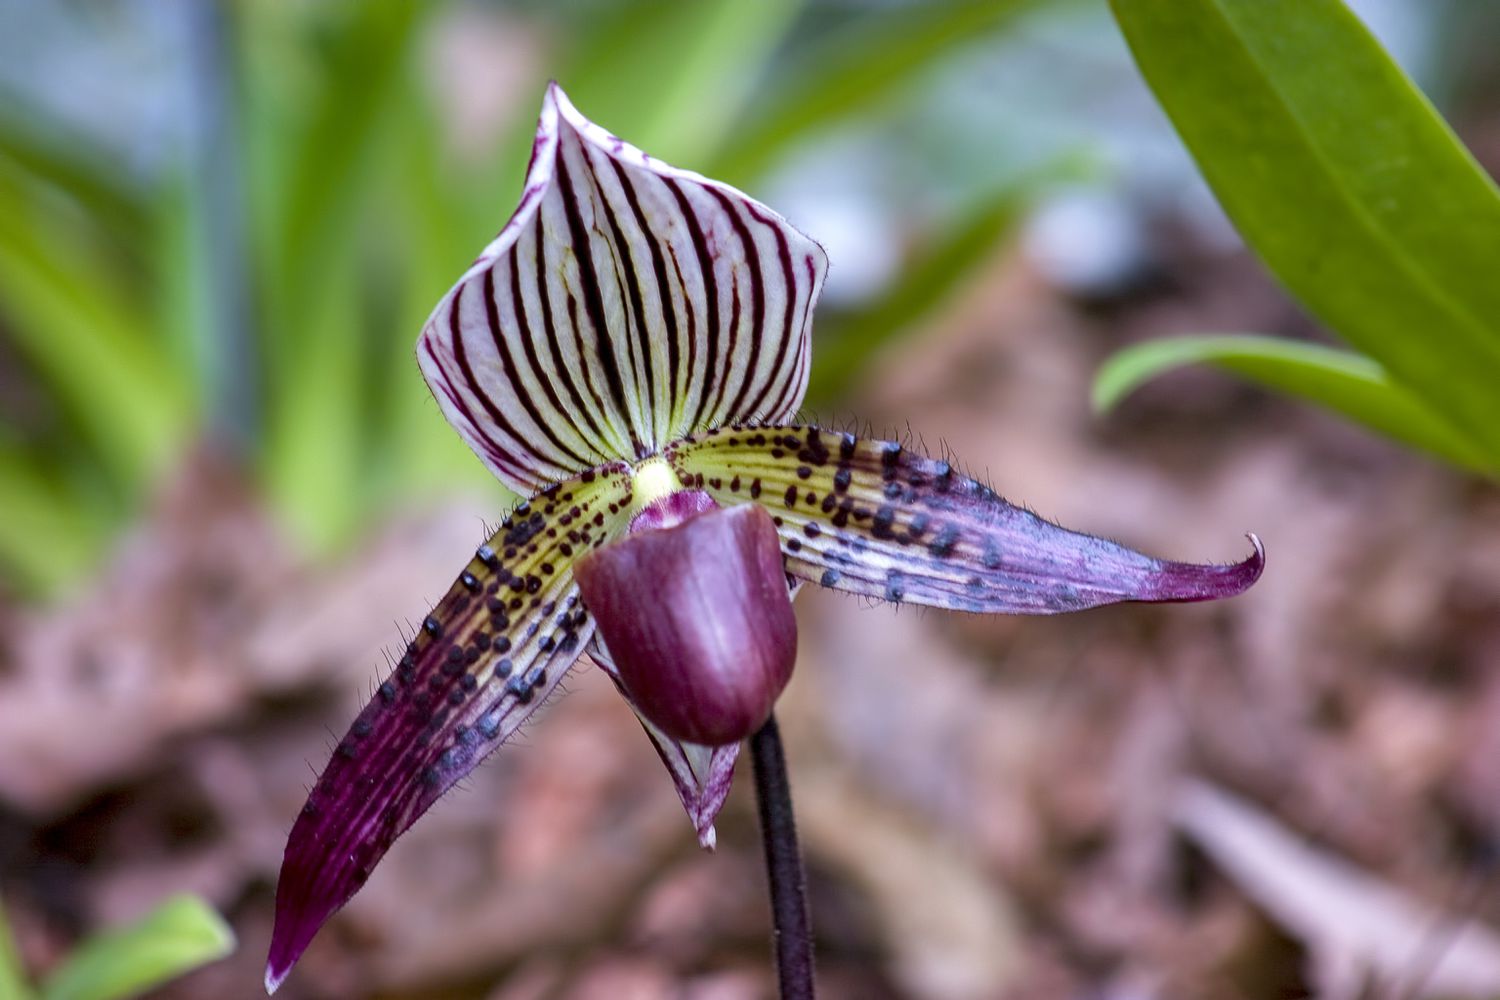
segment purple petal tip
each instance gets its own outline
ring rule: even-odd
[[[328,914],[324,914],[322,919],[308,920],[306,912],[288,913],[278,904],[278,911],[272,935],[265,975],[265,985],[268,996],[274,994],[287,977]]]
[[[265,974],[264,984],[267,995],[274,995],[290,971],[289,965],[278,970],[274,965],[268,963]]]
[[[1139,599],[1162,602],[1191,602],[1213,600],[1236,596],[1248,589],[1260,578],[1265,566],[1265,549],[1259,537],[1253,532],[1246,535],[1254,551],[1241,562],[1224,565],[1206,565],[1172,562],[1163,563],[1157,573],[1152,587]]]

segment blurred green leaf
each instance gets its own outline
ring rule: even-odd
[[[322,40],[322,76],[311,84],[300,115],[288,121],[262,109],[248,109],[257,141],[291,151],[282,164],[263,149],[258,159],[280,173],[281,183],[262,188],[262,221],[270,225],[259,241],[261,271],[269,278],[263,299],[266,435],[263,460],[270,492],[283,516],[305,542],[325,550],[347,539],[356,525],[361,503],[362,382],[369,366],[362,336],[361,241],[369,235],[360,215],[374,180],[394,154],[396,137],[389,132],[399,88],[411,82],[410,59],[420,17],[431,8],[408,0],[347,7]],[[245,22],[247,32],[260,23],[252,18]]]
[[[154,334],[148,311],[121,288],[122,276],[33,196],[33,192],[0,162],[0,303],[7,336],[87,433],[101,461],[128,493],[138,491],[174,454],[185,433],[191,409],[184,380],[170,362]]]
[[[770,166],[790,144],[818,129],[851,119],[890,97],[943,57],[983,36],[1034,5],[1038,0],[943,0],[936,2],[897,5],[886,11],[866,15],[859,23],[841,29],[812,44],[768,83],[748,117],[735,125],[705,174],[742,185]]]
[[[387,236],[374,241],[386,254],[379,268],[392,279],[383,283],[391,290],[393,321],[387,332],[385,352],[375,373],[374,393],[379,411],[373,446],[381,459],[376,487],[382,499],[442,494],[471,484],[478,490],[505,495],[499,484],[445,420],[414,361],[417,334],[441,296],[470,263],[481,243],[471,240],[469,206],[454,197],[441,161],[436,115],[424,102],[408,97],[397,129],[404,139],[387,185],[391,192]]]
[[[141,185],[86,136],[66,129],[55,119],[43,120],[17,95],[0,93],[0,155],[35,179],[42,180],[71,196],[121,244],[128,249],[130,240],[145,227],[147,194]]]
[[[24,975],[24,971],[12,937],[3,907],[0,907],[0,1000],[30,1000],[34,995],[27,985]]]
[[[94,937],[79,948],[44,982],[41,992],[43,1000],[115,1000],[136,995],[231,953],[236,944],[232,930],[206,903],[191,895],[173,896],[135,924]]]
[[[1484,452],[1459,435],[1416,396],[1392,382],[1380,365],[1364,356],[1324,346],[1255,335],[1208,335],[1177,337],[1132,346],[1113,355],[1096,375],[1092,397],[1096,411],[1107,412],[1142,384],[1163,373],[1193,363],[1209,363],[1274,390],[1320,404],[1389,437],[1474,470],[1495,471]]]
[[[266,486],[283,517],[298,537],[318,550],[327,550],[347,540],[358,522],[361,457],[361,380],[368,361],[361,344],[359,259],[353,251],[326,261],[320,267],[323,291],[295,320],[304,339],[298,359],[274,371],[266,440],[265,464]]]
[[[290,156],[275,206],[279,258],[269,263],[286,286],[283,293],[294,307],[316,292],[325,260],[352,243],[352,223],[362,207],[363,182],[367,181],[393,97],[402,84],[411,82],[408,63],[423,6],[413,0],[389,0],[381,3],[360,3],[345,8],[347,19],[331,31],[322,54],[325,74],[319,90],[313,95],[294,134],[285,136]],[[275,334],[296,339],[296,331],[280,330]]]
[[[1110,0],[1137,62],[1231,219],[1273,272],[1324,322],[1378,362],[1459,435],[1482,448],[1492,469],[1500,463],[1500,284],[1494,277],[1500,254],[1500,193],[1429,104],[1350,11],[1337,0]]]
[[[55,594],[95,562],[106,524],[91,510],[83,509],[68,493],[47,479],[38,462],[16,449],[0,443],[0,516],[0,578],[7,578],[27,594]]]
[[[902,267],[901,277],[874,302],[850,314],[842,315],[833,330],[820,331],[810,379],[809,398],[820,401],[836,398],[856,380],[865,365],[879,349],[925,321],[950,301],[953,294],[976,276],[1009,234],[1026,199],[1020,186],[1006,186],[964,210],[955,224],[939,232],[936,238]]]
[[[153,272],[157,278],[152,306],[166,348],[179,370],[194,377],[194,388],[201,394],[207,387],[204,383],[205,366],[201,362],[202,343],[220,335],[217,331],[204,331],[197,328],[208,313],[206,299],[212,292],[209,274],[209,252],[200,237],[201,229],[196,216],[202,209],[185,178],[173,177],[171,182],[163,185],[155,209],[149,249],[153,257]]]

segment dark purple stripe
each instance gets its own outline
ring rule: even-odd
[[[506,448],[489,435],[456,388],[454,378],[432,347],[429,339],[423,338],[421,345],[434,365],[442,372],[443,378],[441,385],[445,396],[460,413],[491,459],[498,465],[509,467],[513,476],[522,482],[537,483],[545,479],[540,470],[528,467],[521,462]],[[463,350],[462,340],[459,332],[458,297],[456,293],[450,305],[450,329],[455,345],[455,352]],[[487,398],[476,390],[476,395],[482,400]],[[522,440],[518,437],[514,437],[518,443]]]
[[[753,203],[747,205],[747,211],[769,230],[776,242],[778,259],[785,291],[781,335],[778,340],[775,360],[768,370],[767,378],[758,395],[743,412],[743,416],[763,418],[767,415],[766,401],[781,378],[789,347],[796,341],[796,330],[793,326],[793,317],[799,292],[791,260],[791,251],[782,226],[773,219],[763,215]],[[797,359],[793,358],[790,370],[795,371]]]
[[[660,438],[663,432],[656,427],[654,353],[650,329],[647,323],[643,298],[634,253],[619,223],[613,206],[601,183],[596,181],[596,187],[604,214],[616,245],[616,259],[624,261],[623,282],[629,296],[633,318],[636,348],[641,359],[645,381],[644,409],[648,420],[651,443],[657,445],[663,443]],[[619,174],[619,163],[612,158],[605,155],[606,162],[613,164]],[[621,187],[629,194],[628,181],[621,176]]]
[[[595,418],[596,408],[586,405],[579,389],[563,360],[555,326],[549,288],[546,275],[549,266],[546,256],[547,242],[544,237],[542,212],[539,208],[535,225],[537,294],[542,307],[544,338],[549,348],[552,361],[550,370],[563,384],[574,404],[573,412],[587,424],[593,435],[590,443],[598,455],[610,455],[613,451],[601,427]],[[526,337],[523,342],[527,355],[560,419],[569,420],[569,412],[563,405],[550,378],[546,378],[537,358],[534,337]],[[518,277],[513,277],[518,315],[521,302]],[[585,360],[581,365],[587,375],[587,365]]]
[[[692,304],[692,300],[675,247],[669,242],[666,249],[671,256],[672,264],[678,287],[682,293],[687,323],[687,362],[681,396],[685,415],[691,402],[690,394],[693,376],[696,370],[698,347],[697,324],[697,314]]]
[[[560,146],[555,162],[564,211],[571,238],[571,248],[577,259],[580,271],[580,284],[586,313],[593,329],[596,349],[615,408],[619,426],[628,430],[638,458],[649,452],[636,437],[618,360],[606,322],[600,285],[602,277],[594,261],[591,241],[582,219],[577,194],[565,156]]]
[[[699,397],[697,409],[689,428],[698,429],[704,416],[704,408],[709,399],[717,396],[718,390],[716,383],[717,361],[721,356],[719,350],[719,309],[717,280],[714,273],[713,260],[697,216],[680,183],[675,178],[662,178],[668,189],[673,195],[684,218],[703,277],[707,307],[708,342],[704,384]]]
[[[764,332],[765,304],[764,278],[757,245],[744,221],[735,209],[733,201],[722,191],[712,186],[706,186],[706,190],[719,202],[744,248],[746,261],[750,272],[751,304],[751,320],[749,356],[743,376],[727,411],[719,419],[731,419],[741,413],[741,407],[758,369],[761,338]],[[739,327],[738,298],[736,294],[736,314],[732,322],[728,357],[731,367],[736,353]]]
[[[778,420],[790,415],[789,408],[794,406],[797,386],[805,383],[807,360],[810,354],[808,325],[813,293],[816,286],[817,272],[815,259],[810,256],[804,259],[807,276],[801,314],[794,327],[801,335],[794,338],[798,344],[798,354],[788,371],[788,377],[779,397],[775,409],[769,413]]]
[[[609,158],[639,229],[643,235],[652,259],[652,270],[659,293],[662,315],[667,331],[669,412],[664,416],[670,421],[671,402],[685,392],[686,386],[678,387],[681,359],[681,347],[678,341],[678,327],[675,304],[668,282],[665,259],[655,233],[648,224],[633,185],[628,181],[624,166],[617,159]]]
[[[494,267],[485,269],[483,289],[488,327],[506,372],[514,388],[515,396],[544,435],[560,452],[569,457],[580,467],[586,467],[594,463],[561,440],[554,430],[550,421],[544,419],[521,378],[498,315],[498,304],[494,276]],[[517,255],[510,253],[512,310],[517,322],[519,338],[526,345],[532,340],[519,290]],[[537,369],[532,358],[533,369],[545,387],[548,383]],[[511,430],[517,441],[526,440]]]
[[[740,284],[735,273],[731,270],[730,295],[730,305],[728,329],[730,334],[728,352],[719,362],[716,367],[724,375],[706,419],[710,425],[719,425],[727,420],[727,412],[721,412],[729,386],[729,376],[735,365],[733,358],[737,343],[742,311],[740,292]]]
[[[580,359],[584,359],[580,364],[584,385],[593,401],[593,413],[605,414],[604,402],[595,385],[592,370],[586,362],[588,355],[583,332],[578,321],[577,300],[570,290],[567,294],[567,322],[574,335],[574,348]],[[612,445],[606,452],[613,455],[617,449]]]

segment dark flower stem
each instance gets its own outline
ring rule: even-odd
[[[787,770],[778,726],[774,714],[750,739],[759,817],[770,887],[773,922],[773,948],[782,1000],[812,1000],[815,996],[813,952],[805,874],[797,838]]]

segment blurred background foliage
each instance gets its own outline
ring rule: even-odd
[[[0,334],[8,373],[0,456],[0,564],[11,583],[30,593],[56,592],[93,563],[163,470],[204,434],[253,466],[281,519],[316,552],[348,546],[367,517],[395,503],[460,486],[495,488],[439,418],[412,363],[412,341],[432,303],[498,228],[519,187],[541,86],[556,76],[590,115],[653,153],[761,191],[790,153],[835,137],[865,145],[913,120],[929,132],[897,159],[929,176],[933,237],[900,257],[901,270],[939,278],[889,290],[888,318],[846,338],[876,340],[913,321],[994,247],[1010,223],[1019,181],[1039,164],[1020,162],[955,173],[949,135],[966,129],[961,116],[935,121],[932,77],[957,54],[1000,36],[1031,4],[989,0],[860,9],[795,2],[681,4],[656,2],[483,5],[380,3],[6,5],[8,65],[0,127]],[[819,373],[833,387],[849,376],[859,349]],[[74,49],[78,63],[48,65],[47,49]]]
[[[232,450],[254,471],[283,523],[315,553],[348,547],[372,514],[455,487],[496,490],[438,417],[412,364],[411,343],[431,305],[500,225],[520,183],[539,89],[556,76],[591,117],[657,155],[731,181],[774,203],[831,247],[835,268],[819,323],[811,405],[834,408],[881,345],[921,328],[1026,219],[1042,265],[1088,294],[1130,282],[1151,266],[1140,223],[1166,201],[1224,241],[1234,238],[1144,94],[1104,5],[1083,0],[946,0],[924,4],[772,0],[763,3],[573,0],[565,3],[4,4],[0,115],[0,357],[6,370],[0,429],[0,574],[21,594],[57,594],[95,563],[165,469],[198,440]],[[1361,420],[1361,405],[1399,408],[1383,427],[1471,467],[1493,467],[1494,450],[1427,403],[1308,368],[1307,358],[1269,360],[1262,344],[1251,376],[1329,402]],[[1364,4],[1368,18],[1401,39],[1401,55],[1439,98],[1461,98],[1469,63],[1430,54],[1487,17],[1482,4],[1453,0],[1416,7],[1391,0]],[[1123,358],[1103,377],[1100,404],[1189,355],[1248,371],[1243,356],[1212,349],[1217,342]],[[1191,133],[1193,83],[1146,66],[1157,91],[1186,96],[1169,108],[1222,196],[1218,162],[1244,162],[1242,148],[1205,149]],[[1285,266],[1270,264],[1305,300],[1343,296],[1296,260]],[[1150,56],[1197,37],[1185,23],[1134,42]],[[1384,303],[1327,312],[1312,306],[1338,329],[1389,313]],[[1481,235],[1491,216],[1453,202],[1451,215]],[[1243,227],[1267,192],[1247,191],[1234,217]],[[1150,35],[1151,5],[1119,4]],[[1377,361],[1363,372],[1380,383],[1381,350],[1348,331]],[[1490,413],[1476,389],[1463,418]],[[1483,288],[1488,273],[1478,264],[1462,281]],[[1326,64],[1307,86],[1342,72]],[[1402,183],[1421,185],[1420,165]]]

